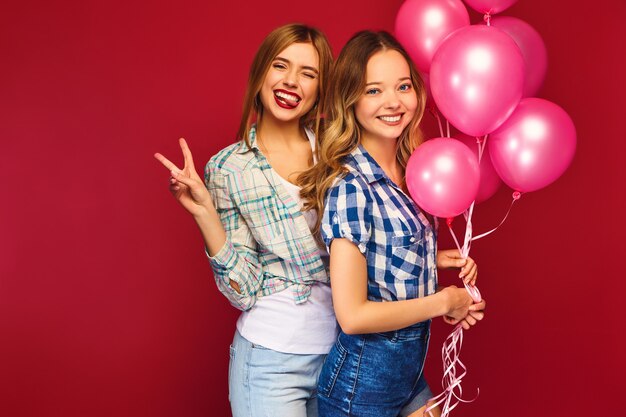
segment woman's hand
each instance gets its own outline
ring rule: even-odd
[[[437,267],[441,269],[460,268],[459,278],[462,278],[464,283],[470,285],[474,286],[477,278],[477,265],[471,257],[463,258],[457,249],[450,249],[446,250],[437,250]]]
[[[443,316],[444,322],[451,325],[456,325],[460,323],[464,330],[468,330],[477,323],[484,318],[484,311],[486,304],[485,300],[482,300],[478,303],[474,303],[471,307],[475,309],[475,311],[469,310],[468,314],[464,319],[458,320],[448,316]]]
[[[172,194],[186,210],[195,217],[199,217],[211,210],[215,211],[210,195],[195,168],[191,152],[185,140],[182,137],[179,141],[184,159],[184,166],[182,170],[179,168],[160,153],[156,153],[154,157],[170,170],[170,190]]]
[[[464,319],[466,319],[470,312],[481,311],[483,310],[485,305],[484,301],[475,303],[465,288],[459,288],[453,285],[453,286],[446,287],[441,290],[442,295],[445,297],[446,312],[442,316],[447,316],[451,319],[456,321],[457,323]]]

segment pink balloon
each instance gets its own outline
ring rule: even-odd
[[[477,204],[482,202],[492,197],[502,185],[502,181],[495,170],[491,161],[488,151],[485,149],[479,165],[480,176],[479,187],[475,199]],[[470,148],[478,161],[478,149],[477,138],[461,133],[454,136],[457,139]]]
[[[445,117],[459,130],[472,136],[481,136],[491,132],[497,128],[510,116],[522,97],[524,65],[520,49],[509,35],[494,27],[482,26],[471,26],[456,31],[441,44],[434,56],[430,73],[430,84],[433,97],[438,107]]]
[[[498,174],[507,185],[516,191],[525,192],[535,191],[548,185],[560,177],[570,164],[573,158],[576,147],[576,133],[574,125],[568,114],[559,106],[549,101],[537,98],[524,98],[509,119],[497,130],[490,135],[488,141],[488,147],[493,165]]]
[[[407,0],[402,5],[397,15],[395,25],[395,33],[397,38],[407,51],[420,71],[428,73],[434,53],[443,39],[456,30],[470,24],[469,15],[466,8],[460,0]]]
[[[465,145],[455,139],[447,138],[436,138],[421,144],[410,157],[406,169],[406,179],[409,192],[413,199],[421,208],[434,215],[445,218],[452,218],[462,213],[470,206],[476,195],[479,183],[479,170],[477,158]]]
[[[503,16],[491,18],[490,25],[499,28],[512,37],[520,49],[525,63],[525,77],[523,92],[523,97],[528,97],[535,96],[539,90],[544,80],[547,68],[547,51],[544,43],[540,35],[534,28],[524,21],[515,17]]]
[[[465,0],[465,3],[475,10],[483,14],[495,14],[499,13],[508,8],[512,5],[518,1],[516,0]]]

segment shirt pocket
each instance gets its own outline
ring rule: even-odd
[[[406,292],[407,290],[406,298],[415,298],[417,295],[417,282],[422,273],[424,266],[425,251],[424,240],[412,234],[407,234],[403,235],[391,236],[391,255],[389,261],[388,269],[395,280],[402,281],[414,280],[416,282],[412,285],[407,285]]]
[[[283,224],[286,219],[282,203],[271,187],[263,185],[243,190],[238,193],[238,207],[241,214],[255,239],[261,246],[266,248],[271,247],[280,242],[284,242],[285,238],[283,230]]]

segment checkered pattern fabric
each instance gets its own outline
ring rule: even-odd
[[[436,236],[435,231],[428,220],[413,201],[396,185],[387,176],[382,169],[363,147],[359,146],[345,159],[345,164],[349,171],[347,175],[336,183],[328,191],[322,225],[322,237],[328,248],[335,238],[345,238],[355,244],[366,258],[368,278],[368,299],[376,301],[395,301],[427,296],[435,292],[437,283],[436,266]]]
[[[243,142],[234,144],[222,150],[207,163],[205,170],[205,184],[210,193],[227,235],[226,243],[215,256],[209,258],[218,287],[234,306],[242,310],[250,309],[259,297],[281,291],[289,287],[293,289],[295,303],[303,303],[309,298],[311,285],[317,282],[328,282],[327,270],[319,254],[319,248],[296,202],[280,182],[280,178],[259,150],[256,141],[256,131],[253,126],[250,133],[250,148]],[[242,294],[233,290],[229,284],[230,279],[238,284]]]

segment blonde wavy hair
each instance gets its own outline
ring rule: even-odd
[[[419,126],[425,108],[426,96],[424,84],[405,50],[393,36],[386,32],[361,31],[354,35],[345,45],[335,63],[324,106],[327,112],[317,150],[318,163],[298,177],[298,183],[301,187],[301,196],[305,202],[303,210],[316,210],[319,214],[314,233],[318,234],[321,222],[325,197],[328,190],[338,178],[344,177],[348,170],[344,165],[344,158],[360,145],[361,127],[356,118],[354,109],[355,105],[365,92],[367,63],[374,54],[381,51],[394,50],[400,53],[406,60],[409,66],[412,84],[418,99],[418,105],[414,117],[402,133],[397,143],[397,161],[404,170],[412,152],[422,141],[422,135]]]
[[[288,24],[272,31],[262,42],[253,60],[250,70],[246,91],[244,96],[242,116],[237,137],[242,140],[250,147],[249,136],[250,129],[254,120],[261,120],[263,113],[263,108],[259,94],[266,75],[273,61],[279,53],[294,43],[310,43],[316,50],[319,58],[318,99],[316,103],[300,120],[301,125],[309,124],[314,132],[319,136],[319,121],[323,111],[327,79],[332,67],[333,59],[331,48],[325,35],[317,29],[301,24]]]

